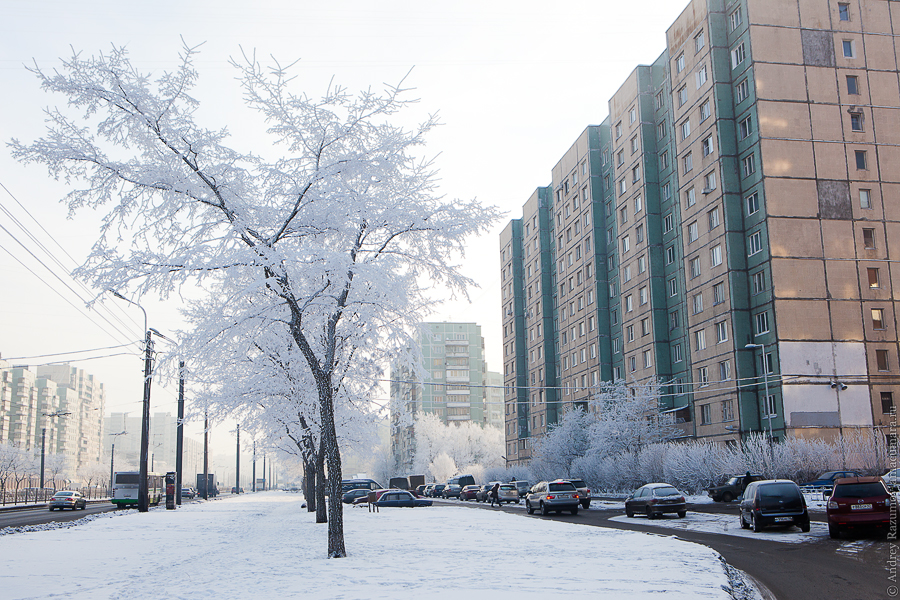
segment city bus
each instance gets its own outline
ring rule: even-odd
[[[111,501],[119,508],[137,507],[140,476],[139,471],[115,472]],[[165,496],[165,475],[158,473],[148,473],[149,505],[158,505]]]

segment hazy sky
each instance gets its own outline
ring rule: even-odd
[[[207,127],[228,126],[237,147],[272,157],[267,148],[255,148],[256,132],[247,127],[229,59],[243,50],[287,64],[298,59],[296,87],[315,97],[333,80],[351,90],[397,83],[404,77],[420,101],[410,119],[438,111],[444,124],[431,138],[425,152],[437,156],[443,194],[448,198],[475,198],[508,212],[492,234],[471,241],[463,269],[481,285],[471,291],[471,303],[459,301],[437,306],[430,320],[474,321],[483,326],[489,369],[501,371],[501,340],[498,235],[509,219],[521,217],[521,207],[536,187],[550,184],[550,170],[588,124],[599,124],[607,115],[607,101],[637,64],[651,63],[665,48],[665,31],[687,4],[687,0],[576,1],[328,2],[262,0],[252,3],[232,1],[0,0],[0,88],[3,92],[0,138],[30,141],[43,134],[42,108],[61,101],[42,92],[24,64],[51,69],[74,50],[91,56],[114,45],[128,47],[134,64],[151,74],[174,68],[182,42],[204,45],[196,63],[202,77],[196,95],[201,101],[200,118]],[[44,168],[16,164],[5,147],[0,154],[0,226],[0,272],[0,355],[18,365],[78,357],[97,357],[73,363],[96,375],[107,387],[107,412],[140,412],[142,365],[135,346],[109,349],[142,338],[143,317],[138,309],[111,298],[103,303],[113,311],[84,309],[90,294],[65,274],[85,257],[97,235],[97,216],[88,211],[69,220],[59,201],[69,186],[49,179]],[[142,299],[151,326],[165,333],[179,328],[178,299]],[[175,411],[174,387],[154,384],[152,411]],[[224,428],[216,438],[223,449],[232,447],[231,437]],[[50,358],[30,357],[98,348],[108,349]]]

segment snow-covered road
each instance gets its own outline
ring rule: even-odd
[[[385,509],[376,514],[359,507],[344,510],[348,559],[325,560],[326,528],[300,507],[302,497],[277,491],[190,505],[173,512],[158,508],[146,513],[108,513],[75,527],[0,536],[0,553],[4,564],[0,584],[3,599],[58,598],[132,598],[163,597],[176,599],[221,598],[412,598],[426,590],[489,598],[552,598],[568,593],[604,598],[657,598],[664,593],[668,599],[730,599],[728,576],[718,554],[707,547],[662,536],[592,527],[452,506],[412,509]]]

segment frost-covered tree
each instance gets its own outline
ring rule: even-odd
[[[439,455],[446,455],[459,470],[473,474],[487,468],[497,467],[503,463],[504,441],[503,433],[499,428],[467,421],[446,424],[433,413],[420,412],[415,415],[414,433],[416,453],[413,462],[414,472],[431,474],[438,482],[457,473],[439,476],[431,468]],[[438,461],[438,465],[442,467],[444,463]],[[443,473],[443,469],[438,470]]]
[[[340,497],[341,464],[334,405],[354,361],[386,361],[392,349],[412,346],[410,334],[432,304],[424,289],[437,283],[459,293],[472,283],[458,271],[454,258],[464,251],[466,236],[485,231],[497,219],[497,211],[474,202],[448,202],[437,195],[434,163],[414,155],[438,120],[433,116],[409,130],[392,123],[411,101],[401,86],[352,94],[339,87],[329,87],[319,99],[292,90],[290,69],[276,63],[267,68],[248,54],[232,61],[248,108],[266,120],[268,139],[253,152],[228,146],[228,129],[206,129],[194,120],[200,104],[191,94],[199,76],[193,64],[197,49],[184,47],[178,68],[154,77],[136,70],[123,48],[89,58],[75,54],[53,72],[32,68],[44,90],[65,95],[67,107],[46,109],[48,135],[32,143],[11,142],[16,159],[45,164],[53,177],[81,183],[64,198],[70,210],[107,207],[100,237],[77,274],[100,290],[123,290],[138,297],[151,292],[165,298],[185,285],[221,286],[220,310],[236,300],[240,310],[193,332],[212,356],[218,342],[239,321],[258,318],[283,323],[304,362],[315,394],[331,499]],[[341,502],[328,505],[328,557],[346,557]],[[277,146],[281,156],[265,157]]]
[[[572,471],[573,464],[590,451],[590,443],[589,430],[595,418],[580,408],[576,408],[565,412],[560,420],[549,428],[548,433],[533,444],[533,457],[531,463],[531,471],[540,479],[568,478],[574,475]]]
[[[629,384],[622,380],[612,382],[604,382],[590,398],[590,407],[597,416],[592,422],[590,429],[591,453],[599,455],[636,450],[645,445],[668,441],[676,436],[676,430],[673,424],[661,418],[659,402],[661,390],[659,383],[655,379],[642,384],[634,382]]]

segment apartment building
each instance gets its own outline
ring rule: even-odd
[[[419,337],[422,363],[418,368],[397,363],[391,366],[391,441],[395,462],[402,467],[411,468],[415,453],[415,415],[420,412],[435,414],[445,423],[470,421],[483,425],[490,422],[489,396],[486,384],[487,371],[481,327],[474,323],[442,322],[429,322],[420,324]]]
[[[115,412],[104,418],[105,435],[102,441],[104,455],[109,456],[114,443],[115,453],[114,459],[117,470],[137,470],[140,465],[141,413],[129,413]],[[148,467],[154,472],[163,473],[176,470],[177,428],[177,418],[168,412],[157,412],[150,415],[148,445],[150,463]],[[202,472],[203,456],[203,444],[188,436],[184,436],[182,459],[185,481],[192,480],[195,473]]]
[[[660,409],[689,437],[734,440],[751,431],[769,431],[775,436],[888,435],[900,368],[892,287],[894,240],[900,214],[900,176],[890,166],[900,164],[900,97],[893,22],[900,23],[900,3],[883,0],[693,0],[667,32],[665,52],[651,65],[638,66],[608,102],[608,115],[601,125],[588,127],[552,170],[552,184],[535,192],[500,236],[508,456],[514,461],[528,460],[530,440],[556,421],[561,409],[585,402],[597,380],[663,381]]]

